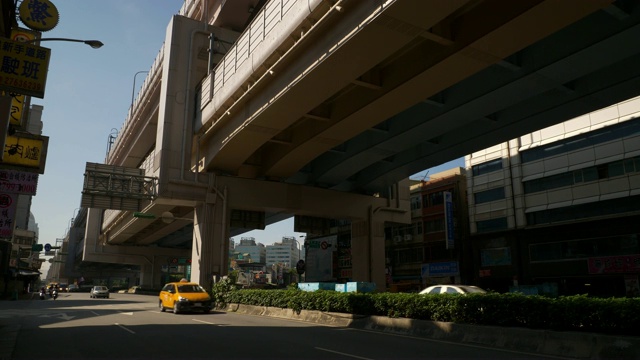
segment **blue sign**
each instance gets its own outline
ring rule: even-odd
[[[451,192],[446,191],[448,192],[444,192],[444,207],[445,225],[446,249],[454,249],[454,226],[453,211],[452,196]]]
[[[44,245],[44,250],[48,252],[49,251],[51,251],[51,245],[47,243],[47,244]]]
[[[422,277],[437,276],[459,276],[459,264],[456,260],[451,262],[445,262],[431,263],[423,264],[422,269]]]

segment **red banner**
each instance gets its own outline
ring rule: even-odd
[[[634,254],[636,255],[613,256],[590,258],[588,260],[588,268],[589,274],[623,273],[635,273],[640,272],[640,254]]]

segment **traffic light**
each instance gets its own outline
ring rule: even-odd
[[[43,245],[41,244],[32,244],[32,246],[31,250],[35,252],[39,252],[43,250]]]

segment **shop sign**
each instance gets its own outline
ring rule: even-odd
[[[422,277],[445,276],[459,276],[459,263],[456,261],[452,261],[450,262],[446,262],[428,263],[422,265]]]
[[[11,238],[13,233],[15,214],[17,206],[17,201],[18,195],[10,193],[0,193],[0,238]]]
[[[19,10],[20,19],[24,25],[31,29],[38,31],[49,31],[56,27],[59,21],[59,13],[55,5],[48,0],[23,0],[18,10]]]
[[[26,195],[36,195],[38,179],[38,174],[30,172],[25,172],[14,170],[4,169],[0,169],[0,192],[8,192]]]
[[[40,174],[44,173],[48,143],[48,137],[24,133],[16,133],[15,135],[6,137],[4,152],[2,158],[2,163],[20,166],[21,170],[26,170],[30,169]]]
[[[20,94],[32,96],[40,98],[44,98],[45,87],[50,57],[50,49],[24,42],[0,39],[0,56],[3,60],[0,69],[0,90]]]
[[[635,255],[612,256],[588,258],[588,268],[589,274],[621,273],[636,273],[640,272],[640,254],[633,254]]]

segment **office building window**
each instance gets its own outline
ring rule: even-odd
[[[427,233],[441,232],[444,231],[444,219],[434,219],[436,220],[425,221],[424,224],[424,232]]]
[[[475,204],[479,204],[503,199],[505,198],[505,191],[504,187],[499,187],[501,188],[496,188],[488,190],[475,193],[474,196]]]
[[[627,137],[636,136],[640,134],[640,118],[609,126],[584,134],[577,135],[569,138],[520,152],[521,161],[524,163],[534,161],[561,154],[604,143],[609,141],[621,139]]]
[[[411,208],[412,210],[416,210],[421,208],[421,197],[419,196],[412,196],[410,200]]]
[[[479,221],[476,222],[477,232],[480,233],[496,231],[502,230],[506,230],[508,225],[506,216],[502,218],[499,218],[487,220]]]
[[[472,172],[473,176],[477,176],[481,175],[500,170],[503,169],[502,158],[497,158],[499,159],[492,160],[479,164],[472,166]]]
[[[527,221],[528,225],[535,225],[566,221],[574,221],[594,217],[619,214],[630,212],[640,211],[640,196],[632,196],[634,197],[621,198],[602,201],[571,206],[527,213]]]
[[[600,180],[632,173],[636,172],[640,172],[640,156],[633,158],[611,162],[612,163],[602,164],[565,173],[523,182],[525,194],[539,192],[586,182]]]

